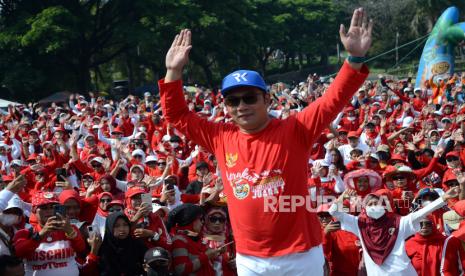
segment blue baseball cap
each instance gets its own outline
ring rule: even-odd
[[[267,87],[263,79],[258,72],[250,70],[238,70],[229,74],[223,79],[222,84],[221,92],[223,96],[229,91],[235,88],[246,86],[255,87],[267,93]]]

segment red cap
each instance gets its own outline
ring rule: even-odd
[[[342,127],[337,130],[339,133],[342,132],[348,133],[348,130],[346,128]]]
[[[317,209],[317,213],[328,212],[330,207],[330,204],[322,204],[320,205],[319,205]]]
[[[115,128],[111,133],[112,134],[120,133],[123,134],[124,133],[123,129],[119,126]]]
[[[357,137],[358,139],[359,135],[356,131],[352,131],[348,132],[348,136],[347,134],[348,138],[354,137]]]
[[[446,158],[449,157],[457,157],[459,158],[460,156],[458,152],[456,151],[453,151],[449,152],[446,154]]]
[[[58,199],[54,193],[52,192],[44,192],[40,191],[36,193],[34,193],[34,194],[31,201],[33,209],[39,206],[54,203],[59,203]]]

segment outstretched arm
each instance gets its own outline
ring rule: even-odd
[[[188,55],[192,47],[191,42],[191,32],[186,29],[180,32],[175,38],[166,56],[166,64],[167,72],[164,80],[159,81],[160,92],[162,109],[168,122],[185,135],[189,136],[195,142],[205,147],[212,152],[214,151],[214,138],[219,133],[220,125],[210,122],[205,119],[201,118],[189,110],[184,98],[181,79],[183,70],[188,61]]]
[[[299,122],[299,130],[301,130],[301,137],[306,137],[304,142],[308,145],[313,144],[312,138],[317,136],[322,132],[323,128],[327,127],[331,122],[349,101],[353,95],[363,83],[368,75],[368,69],[361,63],[352,62],[348,60],[342,67],[335,80],[327,90],[323,96],[308,106],[304,111],[297,114],[297,119]],[[352,18],[351,25],[347,33],[343,24],[340,26],[340,33],[341,41],[351,57],[364,58],[371,45],[372,29],[373,24],[371,20],[369,22],[365,13],[362,8],[355,10]]]

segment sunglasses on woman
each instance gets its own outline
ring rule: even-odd
[[[233,96],[229,96],[225,97],[225,102],[224,100],[225,105],[231,107],[238,107],[241,101],[245,104],[250,105],[257,103],[259,95],[261,94],[259,94],[253,93],[255,94],[246,95],[240,96],[242,97]]]
[[[109,203],[113,200],[109,199],[100,199],[100,202],[103,203]]]
[[[393,176],[392,179],[393,181],[404,180],[406,179],[406,177],[401,175],[397,176]]]
[[[212,216],[210,218],[209,216],[209,221],[212,223],[224,223],[226,219],[224,217]]]

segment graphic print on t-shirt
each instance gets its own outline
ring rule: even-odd
[[[256,173],[247,168],[242,172],[232,173],[226,172],[227,178],[233,190],[234,195],[236,198],[241,200],[247,198],[251,193],[253,199],[279,195],[283,191],[285,184],[284,180],[282,176],[282,171],[278,169],[276,170],[266,170],[260,173]]]

